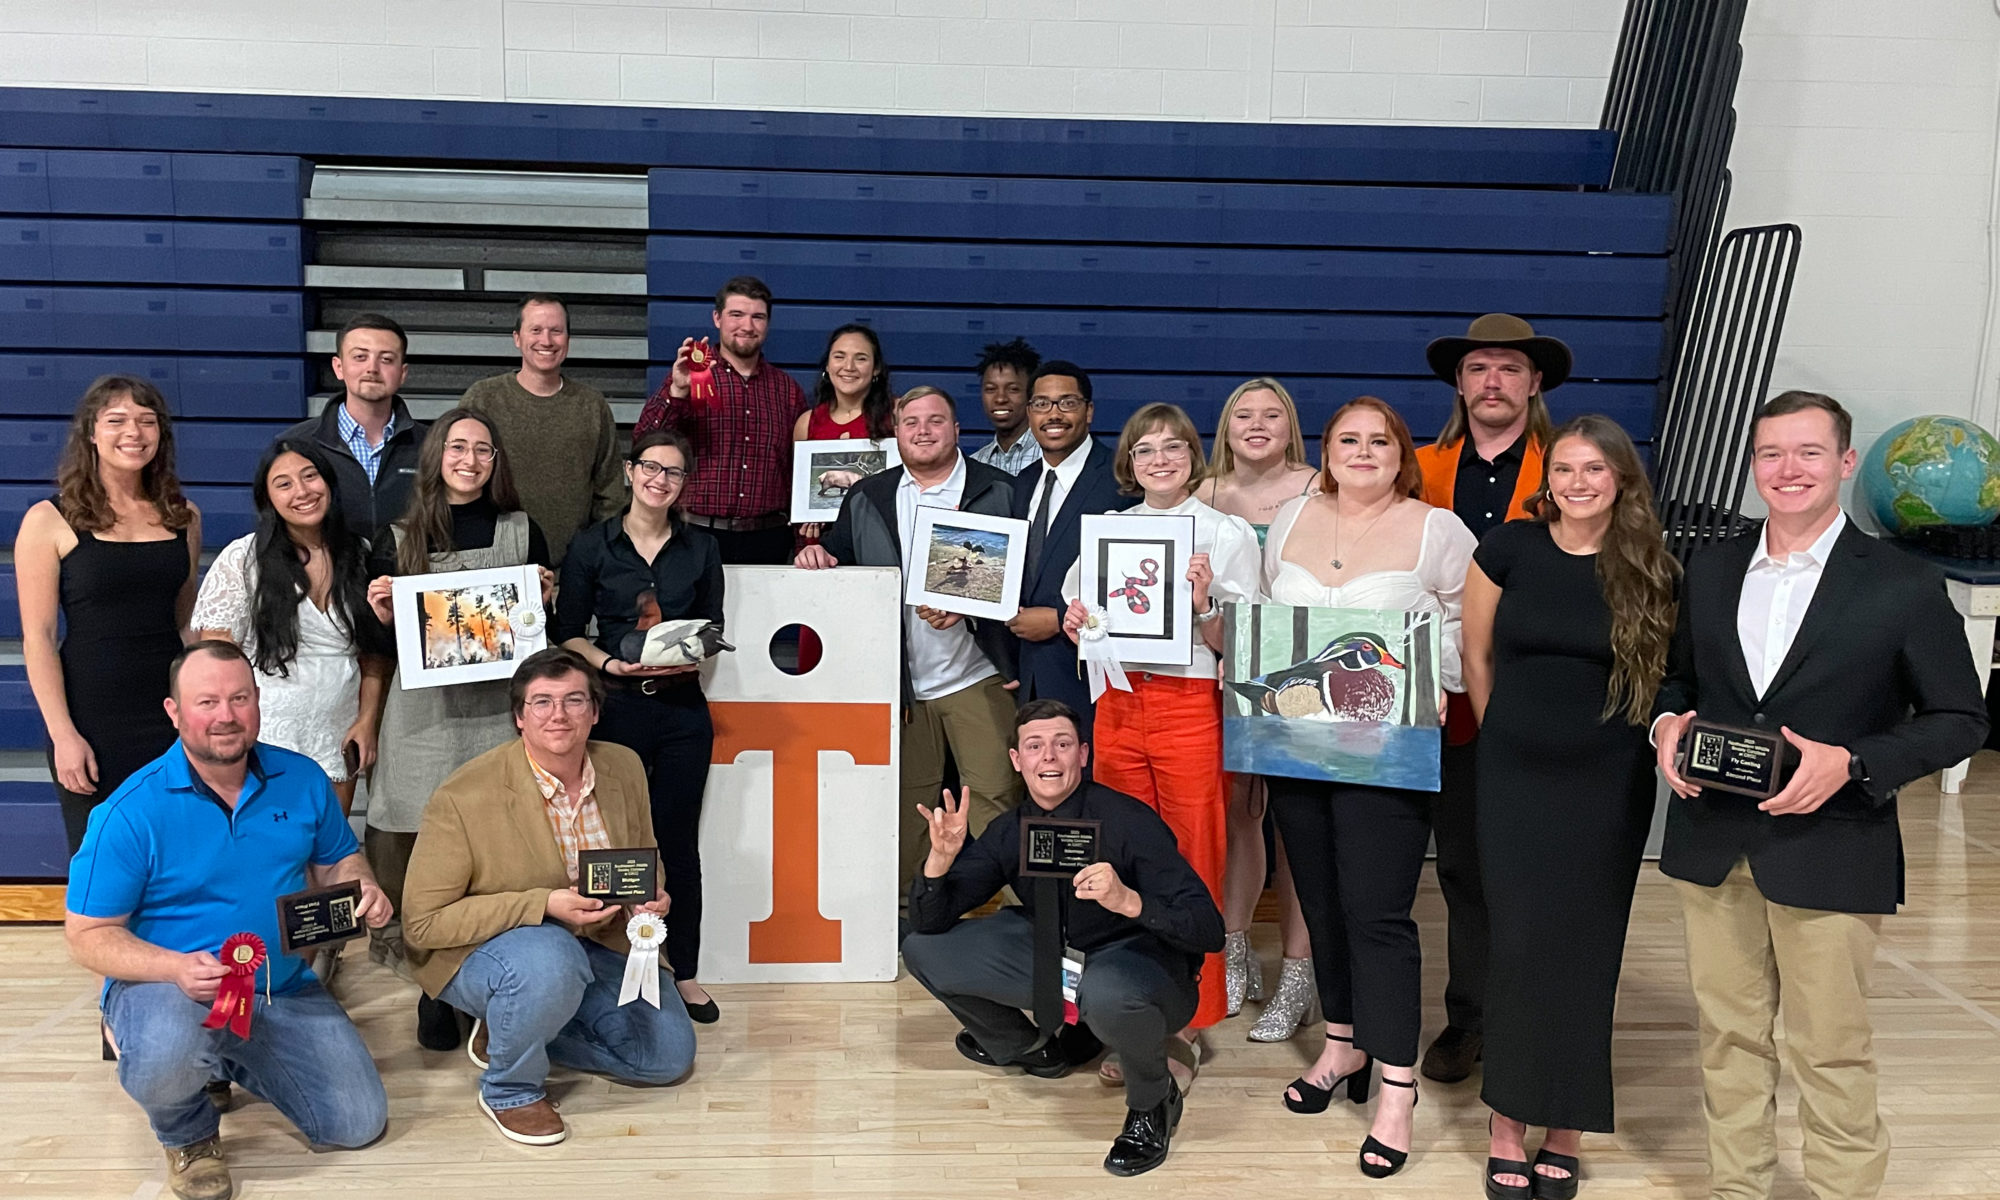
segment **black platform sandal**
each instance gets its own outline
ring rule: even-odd
[[[1486,1160],[1484,1186],[1486,1200],[1531,1200],[1533,1174],[1529,1162],[1521,1160],[1510,1160],[1490,1157]],[[1517,1175],[1528,1181],[1520,1185],[1500,1184],[1495,1177],[1501,1175]],[[1492,1135],[1493,1117],[1489,1115],[1489,1140]]]
[[[1312,1084],[1303,1076],[1294,1080],[1289,1088],[1299,1094],[1296,1100],[1290,1095],[1283,1096],[1284,1105],[1290,1111],[1303,1114],[1315,1114],[1323,1112],[1328,1108],[1333,1096],[1345,1082],[1348,1099],[1358,1105],[1367,1103],[1373,1061],[1370,1055],[1356,1071],[1337,1076],[1324,1088]],[[1329,1041],[1352,1044],[1354,1039],[1328,1033],[1325,1038]]]
[[[1552,1177],[1533,1170],[1529,1172],[1532,1200],[1574,1200],[1579,1188],[1580,1161],[1578,1157],[1559,1154],[1543,1148],[1538,1151],[1532,1164],[1536,1167],[1547,1166],[1569,1173],[1564,1177]]]
[[[1407,1162],[1409,1151],[1391,1148],[1380,1142],[1371,1134],[1365,1139],[1358,1156],[1359,1168],[1364,1175],[1377,1179],[1389,1177],[1398,1172]],[[1415,1090],[1418,1086],[1414,1079],[1407,1081],[1391,1079],[1385,1075],[1382,1080],[1384,1085],[1407,1088]],[[1386,1165],[1370,1163],[1367,1156],[1371,1154],[1386,1160]],[[1417,1101],[1413,1098],[1413,1108]]]

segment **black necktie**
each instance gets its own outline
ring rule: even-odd
[[[1050,518],[1050,504],[1056,477],[1056,472],[1045,464],[1043,478],[1038,501],[1031,520],[1027,540],[1027,565],[1031,567],[1038,565]]]
[[[1063,1028],[1062,964],[1064,940],[1062,914],[1062,891],[1066,881],[1053,877],[1037,877],[1031,882],[1035,907],[1032,976],[1033,1018],[1044,1040],[1054,1039]]]

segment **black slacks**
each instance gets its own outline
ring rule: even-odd
[[[794,527],[789,524],[780,524],[766,529],[738,532],[702,526],[717,542],[720,559],[725,565],[790,565],[794,556]]]
[[[699,847],[700,819],[714,736],[707,702],[697,682],[660,682],[660,690],[651,696],[617,684],[611,688],[593,736],[631,748],[647,769],[652,820],[661,861],[661,885],[672,900],[665,921],[667,932],[665,958],[676,980],[696,977],[700,948],[702,905],[702,874]]]
[[[1078,997],[1079,1019],[1122,1061],[1127,1104],[1132,1109],[1151,1109],[1167,1096],[1169,1080],[1165,1038],[1184,1028],[1195,1012],[1199,997],[1193,959],[1146,939],[1131,937],[1087,952]],[[1009,1062],[1034,1047],[1040,1035],[1024,1010],[1032,1006],[1033,923],[1018,907],[1006,907],[986,918],[963,920],[942,934],[911,933],[902,944],[903,961],[913,977],[945,1005],[996,1062]]]
[[[1388,1066],[1415,1066],[1421,1026],[1421,951],[1418,928],[1411,914],[1429,838],[1429,793],[1269,776],[1269,802],[1286,847],[1311,945],[1316,979],[1326,1021],[1353,1025],[1356,1045]]]
[[[1444,996],[1448,1024],[1475,1033],[1483,1032],[1490,922],[1483,886],[1476,832],[1475,767],[1477,739],[1464,745],[1443,747],[1441,766],[1441,789],[1432,804],[1432,831],[1436,843],[1438,881],[1447,909],[1448,973]]]

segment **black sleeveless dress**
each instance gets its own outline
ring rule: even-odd
[[[1611,618],[1596,576],[1596,555],[1570,555],[1556,545],[1546,524],[1518,520],[1491,529],[1475,554],[1475,562],[1502,590],[1493,627],[1494,685],[1477,744],[1477,839],[1490,923],[1482,1099],[1495,1111],[1530,1125],[1612,1133],[1614,1126],[1612,1064],[1613,1017],[1629,914],[1655,799],[1653,756],[1644,728],[1602,717],[1612,667]]]
[[[91,810],[137,770],[166,751],[177,735],[163,707],[170,663],[183,646],[176,607],[190,570],[186,531],[178,530],[168,539],[139,542],[103,541],[79,529],[77,546],[61,560],[59,592],[66,632],[59,651],[71,720],[95,753],[98,777],[94,793],[77,795],[57,786],[71,853],[80,846]]]

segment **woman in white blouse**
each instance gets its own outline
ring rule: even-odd
[[[1220,905],[1226,857],[1226,794],[1222,757],[1218,653],[1222,644],[1221,604],[1258,600],[1260,568],[1256,535],[1242,518],[1224,515],[1192,495],[1206,471],[1199,433],[1180,407],[1159,403],[1143,406],[1125,424],[1113,458],[1113,473],[1125,494],[1143,494],[1144,503],[1125,512],[1134,516],[1192,516],[1195,548],[1186,575],[1193,588],[1192,657],[1190,666],[1137,665],[1126,671],[1131,691],[1108,687],[1096,706],[1093,774],[1096,781],[1154,806],[1173,831],[1181,851]],[[1198,1008],[1188,1028],[1191,1033],[1215,1024],[1227,1015],[1222,955],[1214,954],[1203,965]],[[1063,588],[1070,603],[1063,624],[1073,641],[1089,613],[1080,599],[1080,566],[1073,566]]]
[[[320,450],[303,440],[279,440],[262,456],[253,485],[258,528],[223,547],[204,579],[189,623],[204,637],[231,641],[242,647],[257,670],[262,720],[260,740],[313,757],[333,782],[344,811],[351,807],[356,776],[373,765],[384,689],[393,667],[393,646],[367,601],[366,547],[347,527],[332,494],[332,469]]]
[[[1367,1102],[1372,1062],[1380,1061],[1384,1085],[1359,1163],[1362,1173],[1379,1179],[1401,1169],[1411,1145],[1421,1001],[1419,936],[1411,912],[1429,836],[1429,793],[1271,776],[1271,807],[1286,845],[1309,931],[1327,1038],[1317,1062],[1284,1093],[1286,1106],[1296,1112],[1323,1112],[1338,1087],[1356,1104]],[[1322,493],[1293,500],[1281,510],[1268,535],[1263,574],[1271,602],[1288,605],[1439,612],[1443,616],[1441,670],[1443,688],[1460,691],[1460,616],[1464,577],[1477,540],[1453,513],[1416,500],[1422,482],[1410,435],[1401,417],[1382,400],[1362,396],[1337,411],[1322,433]]]

